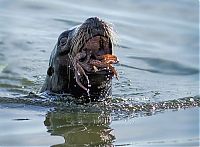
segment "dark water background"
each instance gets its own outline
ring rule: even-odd
[[[61,144],[57,146],[109,145],[138,146],[164,146],[162,145],[171,146],[199,146],[199,141],[199,28],[199,2],[196,0],[170,0],[166,1],[162,0],[124,0],[123,2],[119,0],[103,0],[99,1],[87,0],[59,0],[55,1],[43,0],[0,0],[0,120],[0,146],[8,146],[12,145],[21,146],[42,145],[47,146]],[[115,67],[119,71],[120,80],[113,79],[113,100],[110,105],[103,106],[95,105],[80,106],[74,105],[60,106],[60,102],[53,110],[51,101],[47,104],[47,98],[34,96],[27,98],[23,98],[31,92],[38,92],[44,80],[50,54],[55,44],[60,33],[65,30],[81,23],[90,16],[97,16],[113,24],[117,34],[118,46],[115,50],[115,54],[119,57],[121,63]],[[40,106],[45,103],[45,107]]]

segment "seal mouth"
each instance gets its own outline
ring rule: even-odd
[[[86,74],[114,74],[117,78],[117,72],[116,72],[114,67],[112,67],[112,64],[114,64],[118,63],[118,60],[116,56],[114,55],[112,55],[112,45],[111,40],[107,37],[99,35],[98,35],[88,39],[88,40],[80,50],[80,51],[75,57],[78,62],[83,69],[85,70]]]
[[[118,60],[116,56],[114,55],[112,55],[112,44],[110,39],[106,37],[98,35],[91,38],[87,41],[76,55],[73,60],[73,64],[75,71],[75,75],[76,81],[80,87],[87,91],[88,90],[80,81],[80,80],[83,76],[87,80],[88,86],[89,87],[90,86],[90,82],[88,76],[89,75],[95,74],[98,75],[104,75],[112,77],[114,74],[118,80],[118,75],[116,70],[115,69],[112,65],[118,63]]]

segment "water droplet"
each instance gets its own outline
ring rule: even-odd
[[[89,90],[90,91],[91,90],[87,89],[87,94],[89,98],[90,96]]]
[[[190,98],[190,102],[194,102],[194,99],[192,98]]]

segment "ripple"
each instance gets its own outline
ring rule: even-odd
[[[53,20],[64,23],[71,26],[75,26],[81,24],[81,22],[77,21],[70,20],[58,18],[54,18]]]
[[[173,61],[156,58],[144,57],[137,57],[131,56],[128,58],[139,60],[141,60],[145,62],[150,66],[154,68],[152,69],[148,69],[137,67],[132,66],[124,64],[121,64],[121,66],[129,68],[141,70],[150,72],[155,73],[165,74],[170,75],[189,75],[198,74],[199,72],[199,70],[191,67],[189,67],[180,63]]]
[[[102,112],[111,114],[113,122],[114,120],[118,120],[141,116],[148,116],[163,112],[167,110],[177,110],[195,107],[200,107],[200,97],[198,96],[181,98],[177,99],[158,102],[135,102],[135,101],[131,99],[115,98],[108,98],[101,102],[97,102],[85,103],[79,99],[76,99],[69,95],[59,94],[60,95],[55,94],[51,94],[51,95],[47,93],[37,94],[31,93],[27,96],[21,96],[13,98],[7,97],[0,97],[0,104],[6,103],[19,104],[24,104],[40,106],[46,107],[50,107],[56,109],[62,110],[66,113],[79,112],[84,113],[88,112],[91,113]]]

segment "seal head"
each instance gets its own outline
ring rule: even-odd
[[[49,63],[49,67],[47,71],[47,75],[41,91],[42,92],[46,91],[46,90],[57,93],[69,93],[76,97],[80,97],[89,98],[93,100],[97,100],[111,95],[112,79],[114,75],[117,77],[117,73],[115,69],[112,65],[118,62],[117,57],[113,55],[114,37],[113,29],[111,25],[97,17],[91,17],[93,18],[88,18],[85,22],[78,26],[69,30],[63,32],[59,37],[56,45],[53,51],[52,51]]]

